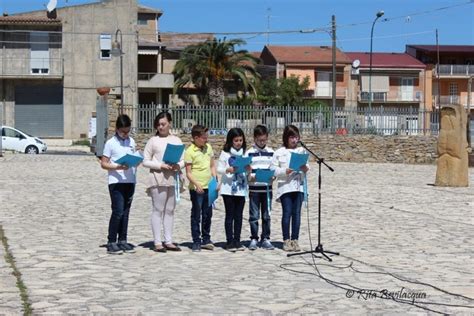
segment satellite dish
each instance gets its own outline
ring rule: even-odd
[[[47,7],[47,11],[50,13],[54,10],[56,9],[57,4],[57,0],[49,0],[49,2],[46,7]]]
[[[57,13],[56,8],[57,4],[57,0],[49,0],[49,2],[46,7],[47,7],[47,11],[46,14],[49,19],[56,19],[57,17]]]
[[[353,61],[352,66],[354,68],[358,68],[360,65],[360,61],[361,60],[357,59]]]

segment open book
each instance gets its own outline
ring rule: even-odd
[[[125,165],[129,167],[134,167],[136,166],[143,161],[143,156],[138,152],[134,153],[136,154],[127,154],[123,156],[114,162],[121,165]]]
[[[167,144],[163,158],[163,161],[168,164],[177,164],[180,160],[182,156],[185,146],[183,145]]]
[[[309,154],[301,154],[292,152],[291,155],[289,166],[289,168],[296,171],[300,171],[300,168],[308,163]]]

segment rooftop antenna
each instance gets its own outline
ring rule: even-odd
[[[267,47],[269,44],[269,36],[270,34],[269,35],[270,29],[270,20],[272,16],[271,15],[271,9],[269,6],[267,9]]]

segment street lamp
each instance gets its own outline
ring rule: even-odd
[[[120,56],[120,86],[121,90],[120,91],[121,99],[120,110],[120,114],[123,114],[123,106],[124,102],[123,93],[123,56],[124,54],[122,50],[122,33],[120,29],[117,29],[116,33],[115,34],[115,40],[112,44],[111,55],[116,56]],[[118,42],[118,35],[120,32],[120,42]]]
[[[380,10],[382,11],[377,12],[376,17],[372,24],[370,41],[370,45],[369,66],[369,98],[368,102],[369,112],[369,128],[372,125],[371,118],[372,96],[371,86],[372,68],[372,57],[373,37],[373,33],[375,24],[378,19],[384,15],[384,11]]]

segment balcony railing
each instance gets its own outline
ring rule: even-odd
[[[467,76],[474,75],[474,65],[460,65],[446,64],[442,64],[444,65],[439,65],[439,75],[442,76]],[[436,68],[435,69],[435,75],[437,75],[438,74]]]
[[[423,95],[422,91],[415,90],[413,91],[400,91],[378,92],[372,92],[372,102],[423,102]],[[359,93],[358,98],[359,102],[369,102],[369,92],[363,91]]]
[[[439,104],[442,106],[445,105],[454,104],[458,104],[462,105],[466,107],[467,105],[467,96],[449,96],[444,95],[440,96],[434,96],[433,100],[435,106]],[[471,103],[472,105],[472,100]]]
[[[138,72],[138,82],[139,88],[173,88],[174,82],[174,75],[167,73],[144,73]]]
[[[0,59],[0,76],[5,77],[45,76],[54,77],[62,77],[64,73],[63,72],[63,58],[7,58],[9,57]]]
[[[308,97],[323,98],[332,98],[332,87],[319,87],[317,85],[314,91],[311,90],[307,93],[309,93]],[[347,93],[347,89],[343,87],[336,87],[336,97],[339,98],[346,98]]]

